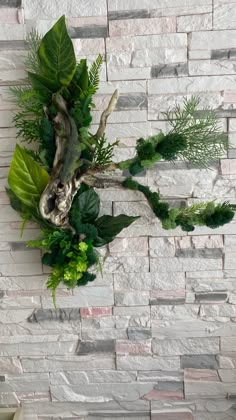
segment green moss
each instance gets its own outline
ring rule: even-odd
[[[139,139],[137,142],[136,151],[137,149],[137,154],[141,161],[142,160],[152,160],[152,159],[156,152],[155,151],[155,147],[153,143],[149,141],[145,141],[144,139]]]
[[[184,136],[180,134],[174,133],[170,133],[165,136],[161,142],[157,144],[156,148],[156,152],[161,154],[162,156],[165,160],[169,160],[171,161],[176,159],[178,155],[178,153],[186,149],[187,147],[187,142]]]
[[[203,219],[206,225],[207,226],[211,228],[216,228],[230,222],[233,218],[234,216],[234,212],[225,202],[224,204],[216,206],[214,212],[210,214],[203,216]]]

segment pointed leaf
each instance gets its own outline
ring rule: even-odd
[[[137,217],[129,216],[122,214],[118,216],[113,216],[105,215],[96,220],[95,225],[98,231],[98,236],[94,242],[94,246],[102,246],[107,243],[111,242],[121,231],[123,229],[127,227],[132,223],[139,218],[139,216]]]
[[[59,89],[60,85],[68,86],[72,79],[74,75],[76,68],[76,60],[73,45],[71,40],[68,34],[65,21],[65,16],[62,16],[56,23],[49,32],[46,33],[41,42],[39,49],[39,57],[41,69],[43,76],[50,80],[54,80],[57,84]]]
[[[8,181],[11,189],[21,202],[30,208],[35,207],[35,203],[39,202],[40,197],[48,182],[49,177],[47,172],[36,162],[32,159],[24,149],[17,145],[15,150],[8,177]]]
[[[85,191],[81,194],[78,197],[78,202],[77,200],[78,207],[80,211],[82,223],[89,223],[94,221],[97,217],[99,213],[100,209],[100,200],[98,195],[94,190],[93,188],[88,189],[90,190]]]
[[[57,83],[51,80],[49,80],[43,76],[39,75],[34,73],[28,72],[28,75],[30,79],[33,89],[40,93],[42,97],[47,99],[52,97],[52,93],[57,91]]]

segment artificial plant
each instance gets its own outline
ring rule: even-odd
[[[43,263],[52,267],[47,286],[54,292],[61,281],[69,288],[82,285],[95,279],[95,275],[90,268],[98,262],[97,248],[111,242],[122,229],[127,227],[138,218],[122,214],[116,217],[108,215],[100,216],[100,199],[94,188],[104,188],[111,185],[116,185],[143,193],[155,214],[161,222],[164,229],[174,229],[177,225],[186,231],[192,231],[197,224],[215,228],[231,221],[234,215],[234,206],[228,203],[218,204],[214,202],[200,203],[185,208],[170,208],[169,204],[161,201],[158,193],[139,183],[131,177],[163,160],[174,161],[178,159],[189,161],[198,166],[207,168],[212,160],[218,159],[228,147],[226,135],[221,133],[216,116],[212,110],[204,109],[199,116],[197,109],[199,100],[195,97],[185,101],[182,109],[177,105],[173,111],[165,114],[171,128],[167,134],[161,132],[145,139],[141,138],[137,140],[135,158],[116,163],[112,161],[114,148],[118,142],[108,144],[105,133],[107,118],[114,109],[118,98],[118,91],[114,92],[107,107],[102,114],[97,132],[93,135],[89,128],[92,120],[93,98],[99,87],[99,71],[103,60],[100,55],[88,70],[86,59],[76,60],[72,42],[67,32],[64,15],[62,16],[47,34],[42,38],[34,31],[29,38],[29,52],[26,64],[28,79],[27,85],[12,88],[11,91],[15,98],[19,110],[13,118],[21,140],[33,146],[27,148],[17,145],[15,150],[8,177],[9,187],[7,191],[12,207],[22,215],[23,224],[30,220],[37,222],[43,232],[39,239],[28,242],[28,246],[41,248],[44,252],[42,259]],[[129,172],[129,177],[112,178],[112,173],[117,170]]]

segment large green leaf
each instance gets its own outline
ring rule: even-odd
[[[15,150],[8,177],[8,182],[10,187],[13,192],[23,204],[30,208],[34,208],[36,203],[39,202],[40,197],[48,182],[49,177],[47,172],[36,162],[30,157],[26,150],[17,145]]]
[[[123,229],[127,227],[132,223],[140,217],[129,216],[122,214],[117,216],[113,216],[105,215],[96,220],[95,225],[98,231],[98,236],[94,242],[94,246],[102,246],[107,243],[111,242],[120,232]]]
[[[98,195],[93,188],[85,189],[83,185],[74,198],[70,212],[70,222],[76,229],[80,229],[78,225],[82,225],[93,222],[97,217],[99,213],[100,207],[100,200]]]
[[[99,213],[100,207],[100,200],[98,195],[94,190],[93,188],[88,189],[90,190],[85,191],[81,194],[78,197],[78,205],[81,215],[81,219],[83,223],[89,223],[94,221],[97,217]]]
[[[72,79],[74,75],[76,68],[76,60],[73,45],[71,40],[68,34],[65,21],[65,16],[62,16],[50,30],[46,34],[43,38],[40,45],[39,50],[39,58],[40,62],[41,70],[45,78],[54,81],[58,84],[58,89],[61,85],[64,86],[68,86]]]
[[[33,89],[40,93],[41,96],[47,100],[52,98],[52,93],[57,91],[58,85],[59,84],[53,81],[54,80],[49,80],[44,77],[44,76],[29,72],[28,71],[28,75],[32,85]]]

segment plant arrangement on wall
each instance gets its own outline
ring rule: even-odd
[[[150,190],[148,186],[142,185],[132,177],[162,160],[173,161],[179,159],[188,161],[203,168],[207,168],[212,160],[218,159],[228,148],[227,138],[220,130],[216,115],[213,111],[206,109],[199,114],[196,110],[200,100],[194,97],[185,101],[183,107],[176,106],[172,111],[165,114],[171,128],[167,134],[162,132],[144,139],[137,139],[135,158],[115,163],[113,159],[113,152],[118,142],[108,143],[105,132],[107,119],[115,107],[118,99],[118,91],[114,92],[107,107],[102,114],[98,129],[94,135],[89,129],[92,121],[93,97],[99,86],[99,71],[103,60],[100,54],[88,70],[86,59],[76,60],[72,42],[67,32],[64,15],[41,40],[36,32],[32,33],[29,40],[29,52],[26,64],[29,84],[11,88],[19,110],[13,118],[21,141],[29,145],[28,149],[17,144],[9,172],[7,193],[12,206],[23,218],[22,227],[30,220],[36,222],[42,230],[41,238],[28,242],[29,247],[39,248],[43,250],[42,263],[52,267],[46,286],[52,290],[54,299],[57,286],[62,282],[68,289],[83,285],[95,279],[93,266],[99,263],[98,248],[112,241],[123,230],[138,218],[121,214],[117,216],[106,215],[100,216],[100,203],[99,196],[94,188],[105,188],[113,185],[142,192],[157,218],[159,218],[164,229],[173,229],[179,226],[185,231],[193,231],[194,227],[203,225],[215,228],[231,221],[234,215],[235,207],[228,203],[218,204],[214,201],[195,204],[189,207],[171,208],[169,204],[161,201],[159,194]],[[124,171],[129,173],[128,177],[122,176]]]

